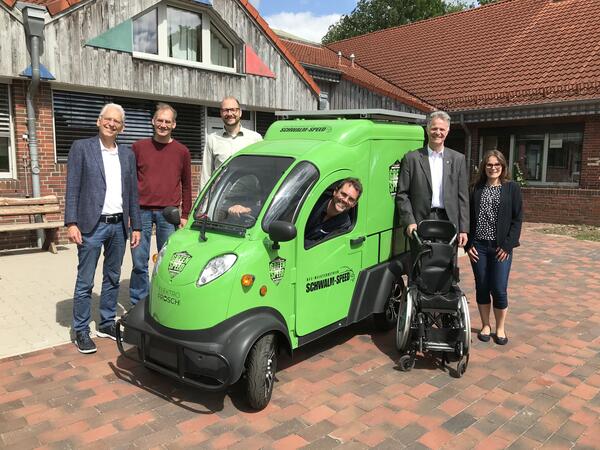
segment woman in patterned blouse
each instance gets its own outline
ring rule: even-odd
[[[519,185],[511,180],[504,155],[498,149],[486,152],[480,164],[478,173],[472,185],[470,201],[471,228],[468,242],[465,248],[470,259],[475,279],[476,297],[482,325],[477,337],[484,342],[488,342],[492,336],[499,346],[509,343],[505,328],[505,321],[508,307],[507,288],[512,259],[512,249],[518,246],[522,222],[522,199]],[[490,321],[492,301],[496,328],[496,332],[492,335]]]

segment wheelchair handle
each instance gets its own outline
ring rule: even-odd
[[[413,231],[412,236],[416,241],[419,246],[422,246],[423,244],[423,243],[419,235],[418,234],[416,229],[414,230]]]
[[[423,245],[423,241],[422,240],[418,234],[416,229],[415,229],[412,234],[412,235],[420,247],[421,246]],[[458,235],[458,233],[455,233],[455,234],[452,238],[448,243],[450,245],[454,245],[455,241],[456,242]]]

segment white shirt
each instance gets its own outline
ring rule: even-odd
[[[258,133],[248,129],[241,127],[239,133],[233,137],[226,131],[212,133],[208,136],[203,154],[202,168],[200,185],[202,189],[214,171],[230,157],[247,146],[251,144],[262,140],[262,136]]]
[[[431,174],[432,188],[432,199],[431,208],[444,208],[443,193],[443,167],[444,169],[443,150],[440,152],[435,152],[430,148],[428,146],[428,156]]]
[[[103,215],[115,214],[123,212],[122,192],[121,169],[117,143],[114,149],[107,149],[100,140],[101,151],[105,175],[106,189],[104,204],[102,210]]]

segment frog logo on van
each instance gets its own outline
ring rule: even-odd
[[[393,197],[396,195],[397,189],[398,179],[400,167],[400,164],[397,160],[394,164],[389,167],[389,191],[391,196]]]
[[[284,276],[285,272],[286,259],[279,257],[277,257],[269,263],[269,275],[274,284],[278,285]]]
[[[168,267],[168,271],[172,278],[173,278],[182,272],[189,261],[193,257],[186,251],[174,253],[170,259]]]

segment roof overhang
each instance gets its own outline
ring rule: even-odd
[[[448,111],[452,118],[458,122],[467,123],[474,123],[534,119],[540,119],[590,115],[600,115],[600,99],[592,99],[588,100],[583,100],[563,102],[558,102],[530,105],[523,105],[497,108],[469,110]]]

